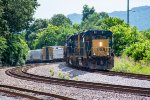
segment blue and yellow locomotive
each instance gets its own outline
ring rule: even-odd
[[[88,31],[77,34],[75,34],[67,38],[66,43],[64,49],[64,57],[67,64],[70,65],[82,67],[85,67],[91,69],[109,70],[109,69],[113,68],[114,64],[114,55],[112,47],[112,33],[111,31],[99,30],[88,30]]]

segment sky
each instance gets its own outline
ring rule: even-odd
[[[126,11],[127,7],[127,0],[38,0],[38,2],[40,5],[36,10],[36,11],[34,15],[35,18],[50,18],[55,14],[59,14],[59,13],[63,14],[67,16],[69,14],[76,13],[81,14],[83,9],[83,6],[86,4],[90,6],[88,7],[94,7],[96,11],[97,12],[101,12],[103,11],[109,13],[115,11]],[[134,7],[145,6],[150,6],[150,0],[130,0],[130,9]]]

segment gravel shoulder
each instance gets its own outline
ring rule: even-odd
[[[75,80],[78,79],[79,81],[83,81],[99,83],[113,84],[120,85],[131,86],[135,87],[139,87],[150,88],[150,81],[144,80],[140,80],[136,79],[126,78],[119,76],[112,76],[104,75],[97,73],[92,73],[84,71],[82,71],[74,69],[67,67],[68,66],[64,63],[56,63],[58,64],[53,64],[45,65],[29,69],[28,72],[29,73],[30,73],[43,76],[51,77],[60,78],[59,74],[61,73],[62,74],[65,76],[69,76],[71,80]],[[51,76],[50,72],[48,71],[52,70],[54,72],[54,76]]]
[[[5,71],[10,68],[6,68],[4,69],[0,69],[0,84],[8,85],[13,86],[29,89],[45,92],[51,93],[59,95],[65,96],[76,99],[81,100],[150,100],[150,97],[136,96],[138,95],[128,94],[114,92],[102,91],[91,90],[85,89],[81,89],[72,87],[68,87],[57,85],[47,84],[34,82],[32,81],[21,80],[16,78],[11,77],[5,74]],[[55,64],[51,64],[44,66],[39,67],[39,68],[48,66],[48,67],[52,66],[61,65],[57,63]],[[38,73],[35,70],[36,74]],[[81,73],[81,75],[85,75],[83,74]],[[41,72],[43,72],[42,69]],[[49,73],[48,71],[47,73]],[[43,73],[42,75],[44,75]]]

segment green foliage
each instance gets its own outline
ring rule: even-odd
[[[150,29],[149,29],[145,31],[144,30],[143,34],[145,37],[146,38],[150,40]]]
[[[143,74],[150,75],[150,65],[149,65],[138,63],[133,62],[133,60],[126,57],[124,58],[125,57],[121,58],[115,58],[115,64],[113,69],[111,70],[118,72],[134,73],[139,74]]]
[[[60,79],[65,79],[65,76],[60,72],[59,71],[58,76]]]
[[[36,38],[32,43],[31,47],[34,49],[39,49],[46,46],[62,45],[64,45],[67,35],[77,32],[78,31],[72,28],[73,27],[68,27],[60,26],[58,27],[51,24],[49,24],[48,27],[42,30],[41,30],[35,34],[33,33],[29,35],[29,39],[31,35],[32,36]]]
[[[132,57],[134,60],[134,61],[138,61],[143,60],[146,62],[150,62],[150,41],[146,40],[141,43],[140,42],[138,43],[137,43],[130,45],[130,47],[125,50],[125,54],[128,56]]]
[[[1,7],[2,14],[0,14],[1,16],[0,25],[1,23],[0,29],[3,29],[1,30],[0,31],[0,33],[4,35],[9,32],[12,33],[14,33],[19,32],[25,29],[30,25],[28,24],[32,21],[32,17],[36,8],[38,5],[37,0],[2,0],[1,3],[2,4]]]
[[[124,21],[118,18],[114,18],[110,17],[109,18],[105,18],[101,20],[98,20],[96,24],[96,25],[101,27],[102,29],[106,29],[107,30],[112,27],[118,25],[124,25],[125,24]]]
[[[123,52],[124,49],[128,47],[136,41],[137,41],[135,38],[136,35],[137,37],[138,33],[135,33],[135,28],[131,28],[125,25],[117,25],[110,28],[110,29],[113,33],[113,37],[114,41],[113,42],[113,46],[114,52],[116,56],[121,56]]]
[[[90,15],[88,15],[88,16],[81,24],[82,30],[84,30],[95,29],[96,24],[99,19],[100,19],[100,15],[99,14],[95,12],[96,13],[94,13]]]
[[[65,78],[66,80],[70,80],[70,79],[69,75],[66,75]]]
[[[29,48],[28,47],[26,43],[20,36],[16,35],[12,35],[12,36],[11,38],[7,40],[7,46],[8,46],[4,52],[3,51],[2,58],[2,64],[5,65],[9,65],[13,66],[17,65],[21,65],[25,63],[28,53]]]
[[[94,7],[91,8],[90,9],[88,5],[84,5],[83,7],[83,11],[82,12],[83,16],[82,21],[85,21],[85,19],[88,19],[88,16],[93,14],[95,11]]]
[[[98,15],[100,15],[100,19],[109,18],[109,16],[106,12],[102,12]]]
[[[42,30],[38,33],[36,35],[36,39],[33,44],[33,48],[35,49],[39,49],[46,46],[54,46],[56,44],[57,40],[56,35],[57,37],[57,33],[59,29],[57,26],[52,26],[54,25],[49,24],[47,28]]]
[[[1,62],[2,54],[5,52],[7,47],[6,43],[6,39],[2,37],[0,37],[0,64]]]
[[[78,81],[78,77],[77,75],[74,79],[77,81]]]
[[[33,22],[34,23],[30,25],[29,30],[31,32],[36,32],[40,29],[47,28],[48,24],[49,24],[49,20],[47,19],[37,19]]]
[[[51,76],[54,76],[54,72],[51,68],[49,71]]]
[[[55,26],[67,26],[72,24],[72,23],[69,18],[68,18],[62,14],[56,14],[58,15],[54,15],[51,19],[51,24]]]

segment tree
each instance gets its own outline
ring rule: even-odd
[[[139,41],[138,40],[138,38],[139,34],[137,30],[137,33],[133,33],[135,32],[135,28],[130,28],[129,26],[123,25],[117,25],[110,28],[110,29],[113,33],[113,41],[114,39],[113,46],[114,52],[116,56],[121,56],[123,52],[123,50],[124,50],[136,41]],[[136,40],[135,39],[135,34],[136,36]]]
[[[0,14],[1,17],[0,22],[0,29],[4,29],[2,30],[0,30],[1,34],[4,35],[7,33],[16,33],[21,31],[25,29],[29,26],[29,23],[34,19],[32,18],[35,10],[38,5],[37,0],[1,0],[1,4],[0,9],[1,7],[2,14]]]
[[[143,34],[146,38],[150,40],[150,29],[149,29],[145,31],[144,30]]]
[[[57,33],[59,29],[57,26],[54,26],[50,24],[49,23],[48,27],[42,30],[36,34],[36,38],[33,42],[33,44],[32,44],[34,49],[39,49],[46,46],[54,46],[55,45],[57,41],[57,36],[56,38],[57,34]]]
[[[67,26],[72,24],[72,23],[69,18],[68,18],[62,14],[56,14],[58,15],[54,15],[51,19],[51,24],[55,26]]]
[[[82,21],[86,21],[84,20],[87,19],[89,15],[92,15],[95,11],[94,7],[91,8],[90,9],[88,5],[84,5],[83,7],[83,11],[82,12],[83,16]]]
[[[143,60],[146,62],[149,62],[150,60],[150,41],[146,40],[144,42],[140,42],[130,45],[130,47],[126,49],[124,53],[128,56],[132,57],[134,60],[134,61],[138,61]]]
[[[7,43],[6,43],[8,47],[6,49],[3,53],[2,55],[2,59],[1,60],[3,65],[9,65],[13,66],[17,65],[21,65],[25,64],[26,58],[27,58],[29,49],[28,46],[24,40],[18,35],[11,35],[11,38],[9,39],[7,39]]]
[[[102,12],[99,14],[101,19],[108,18],[109,18],[109,16],[106,12]]]
[[[98,20],[96,24],[96,26],[100,26],[102,29],[106,29],[107,30],[113,26],[120,25],[125,25],[124,21],[118,18],[114,18],[110,17],[109,18],[105,18],[101,20]]]
[[[5,51],[7,47],[6,43],[6,39],[2,37],[0,37],[0,65],[1,63],[2,55]]]
[[[85,19],[81,24],[82,29],[85,30],[91,29],[95,29],[96,24],[99,19],[100,21],[100,15],[98,13],[94,12],[94,13],[88,16],[89,17]]]
[[[39,30],[40,29],[47,28],[48,24],[49,24],[49,20],[47,19],[37,19],[33,22],[34,23],[30,25],[29,30],[31,32],[35,32]]]
[[[48,24],[49,24],[49,20],[47,19],[36,19],[30,26],[26,33],[25,38],[28,43],[28,44],[31,49],[31,44],[36,37],[35,38],[36,32],[38,32],[40,29],[47,28]]]

